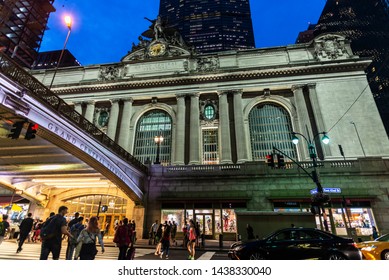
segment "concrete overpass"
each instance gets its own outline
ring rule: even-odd
[[[10,190],[43,205],[47,202],[47,189],[67,186],[100,184],[102,186],[117,186],[136,203],[141,203],[143,199],[143,181],[148,172],[147,167],[140,162],[67,104],[27,72],[15,64],[9,57],[0,53],[0,122],[2,128],[0,132],[0,186]],[[11,139],[7,137],[13,124],[19,121],[24,121],[25,123],[19,139]],[[35,139],[28,140],[24,139],[25,132],[29,123],[39,124]]]

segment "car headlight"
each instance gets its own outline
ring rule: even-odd
[[[375,249],[376,248],[378,247],[374,245],[370,245],[372,246],[369,246],[361,248],[361,250],[367,251],[371,251]]]

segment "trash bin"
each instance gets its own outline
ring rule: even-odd
[[[219,247],[222,248],[223,246],[223,234],[219,234]]]

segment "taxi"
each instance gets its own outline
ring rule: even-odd
[[[357,246],[361,251],[363,255],[363,259],[370,260],[389,260],[389,233],[384,235],[383,235],[373,241],[367,241],[359,243],[357,243]]]

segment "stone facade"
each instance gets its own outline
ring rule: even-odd
[[[314,186],[310,178],[290,163],[287,169],[271,169],[254,158],[249,125],[249,113],[257,106],[264,104],[274,104],[284,109],[290,118],[293,131],[312,136],[324,131],[331,139],[331,144],[326,146],[317,145],[318,156],[324,167],[320,168],[321,180],[324,185],[340,187],[344,196],[369,201],[375,215],[377,225],[384,230],[389,230],[387,213],[388,207],[387,162],[381,158],[389,157],[389,142],[369,88],[364,70],[371,61],[353,55],[346,40],[339,36],[324,35],[307,44],[293,45],[282,47],[225,52],[207,55],[197,55],[183,49],[178,53],[169,51],[169,45],[164,46],[160,56],[146,46],[125,56],[120,63],[60,69],[57,73],[53,90],[62,98],[91,121],[96,123],[102,107],[107,109],[106,133],[130,153],[134,153],[137,126],[142,116],[153,110],[161,110],[171,117],[171,147],[170,159],[161,166],[152,166],[149,178],[145,179],[145,209],[144,230],[156,219],[160,219],[163,202],[177,201],[189,204],[196,200],[218,203],[233,201],[244,201],[246,207],[240,212],[273,211],[273,201],[278,199],[289,200],[298,199],[309,203],[309,192]],[[217,127],[219,141],[219,162],[226,165],[205,165],[203,154],[203,128]],[[215,120],[204,120],[203,104],[211,100],[217,111]],[[307,142],[301,141],[297,147],[297,161],[310,161]],[[45,85],[52,80],[53,70],[33,71],[34,76]],[[345,152],[344,158],[339,151],[340,144]],[[148,42],[151,47],[162,42]],[[244,227],[238,221],[238,229],[242,231]]]

